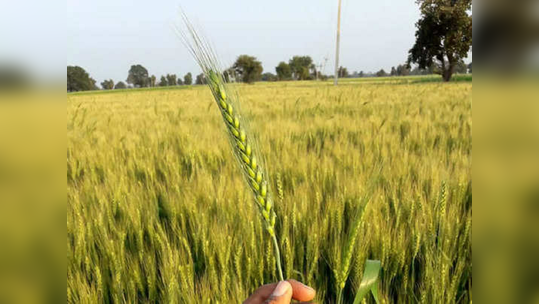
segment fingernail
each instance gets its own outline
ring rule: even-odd
[[[308,289],[312,291],[314,291],[314,290],[313,288],[309,286],[304,284],[301,282],[295,280],[294,279],[295,283],[297,283]]]
[[[315,290],[311,287],[300,282],[301,285],[308,289],[312,291],[313,291]]]
[[[285,281],[281,281],[277,286],[274,291],[273,290],[272,296],[279,297],[285,294],[286,294],[290,287],[290,285],[289,283]]]

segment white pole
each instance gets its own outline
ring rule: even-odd
[[[337,28],[336,47],[335,67],[334,83],[335,87],[338,83],[339,61],[340,43],[340,34],[341,14],[341,0],[339,0],[338,9],[338,19]]]

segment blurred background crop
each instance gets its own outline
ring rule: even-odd
[[[474,161],[473,175],[475,200],[474,205],[474,250],[476,301],[483,303],[539,303],[539,222],[539,24],[539,0],[517,1],[496,0],[492,1],[475,1],[474,29],[476,58],[475,62],[476,74],[473,111],[474,129],[473,151]]]
[[[55,1],[1,1],[0,6],[0,198],[0,303],[60,303],[65,301],[65,229],[66,204],[65,151],[66,147],[65,122],[65,59],[64,22],[65,2]]]

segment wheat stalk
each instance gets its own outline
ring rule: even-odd
[[[238,112],[237,99],[238,94],[230,94],[231,90],[227,85],[218,63],[217,57],[209,46],[197,33],[185,15],[183,15],[184,21],[186,25],[190,38],[181,31],[180,32],[184,42],[201,68],[206,78],[207,83],[210,88],[224,121],[229,139],[233,149],[234,154],[239,163],[241,170],[250,189],[254,197],[254,201],[263,219],[265,228],[269,234],[273,241],[277,268],[280,280],[284,280],[281,267],[279,247],[275,233],[276,215],[273,206],[273,202],[271,198],[267,176],[265,171],[260,163],[259,151],[257,151],[253,138],[246,127],[246,123]]]

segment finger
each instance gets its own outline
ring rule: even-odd
[[[293,299],[300,301],[309,301],[313,300],[316,294],[315,290],[314,289],[295,280],[289,280],[287,281],[291,284],[293,291]]]
[[[293,292],[292,289],[292,285],[287,281],[282,281],[277,284],[277,285],[269,297],[264,303],[267,304],[290,304],[292,297]]]
[[[303,284],[295,280],[287,280],[291,285],[293,290],[293,294],[292,298],[299,301],[309,301],[313,300],[316,294],[315,290],[310,287]],[[272,283],[261,286],[242,304],[261,303],[270,296],[273,291],[276,287],[278,283]]]
[[[262,286],[257,289],[248,299],[243,302],[243,304],[259,303],[263,303],[264,300],[268,298],[276,287],[278,283],[271,283]]]

